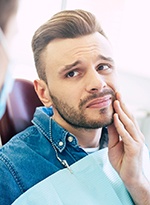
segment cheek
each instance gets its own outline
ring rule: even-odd
[[[76,105],[80,99],[80,91],[79,93],[78,88],[75,87],[74,89],[73,86],[66,86],[62,84],[59,84],[61,85],[54,87],[56,86],[52,86],[50,90],[53,95],[57,97],[57,99],[59,99],[64,102],[67,102],[69,104]]]
[[[80,100],[82,96],[82,94],[81,94],[79,89],[77,88],[73,89],[69,89],[69,88],[64,92],[62,92],[61,99],[65,102],[71,107],[74,107],[75,109],[79,109],[78,108],[80,101]]]
[[[114,75],[109,78],[108,77],[107,84],[112,90],[116,92],[117,90],[118,92],[119,87],[118,78],[116,74],[114,74]]]

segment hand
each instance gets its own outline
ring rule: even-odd
[[[144,142],[144,137],[139,128],[136,121],[132,115],[130,113],[123,102],[119,93],[116,94],[116,99],[114,102],[114,108],[115,112],[114,117],[114,123],[108,127],[109,137],[109,146],[108,144],[109,152],[109,158],[111,163],[116,170],[124,181],[128,181],[129,179],[131,180],[132,178],[136,180],[138,176],[140,171],[139,168],[141,167],[142,169],[142,154]]]
[[[109,152],[108,151],[110,161],[115,170],[116,170],[122,179],[133,198],[137,204],[150,204],[150,203],[143,203],[143,192],[144,189],[146,199],[144,199],[147,202],[150,198],[150,191],[147,191],[150,187],[149,183],[143,174],[142,165],[143,161],[142,163],[144,144],[144,137],[140,130],[138,125],[134,117],[129,111],[123,102],[119,93],[116,93],[116,99],[113,104],[115,113],[114,114],[114,122],[112,125],[108,126],[109,140],[108,148]],[[139,191],[142,190],[142,194],[140,197]]]

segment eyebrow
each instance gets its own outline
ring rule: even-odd
[[[83,63],[79,60],[76,61],[71,64],[65,65],[59,73],[61,74],[68,71],[74,67],[78,65],[81,65]],[[110,57],[106,57],[102,55],[98,55],[97,59],[99,60],[103,60],[108,61],[112,63],[114,63],[114,60]]]
[[[108,61],[112,63],[114,63],[114,60],[110,57],[106,57],[102,55],[98,55],[97,59],[99,60],[103,60]]]
[[[59,73],[60,73],[60,74],[68,71],[77,65],[81,64],[82,62],[79,60],[75,61],[75,62],[71,64],[65,65]]]

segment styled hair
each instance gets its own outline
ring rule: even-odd
[[[39,78],[47,82],[45,71],[45,65],[42,59],[43,54],[44,56],[44,51],[49,43],[54,40],[57,39],[75,38],[95,33],[95,32],[99,32],[101,34],[105,37],[106,37],[100,25],[93,14],[87,11],[81,10],[65,10],[56,14],[49,20],[40,27],[35,33],[32,40],[32,49],[33,51],[35,64]]]
[[[18,8],[18,0],[0,0],[0,26],[4,33],[5,33],[7,26],[8,23],[12,15],[16,13]]]

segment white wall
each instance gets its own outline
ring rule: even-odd
[[[101,23],[103,27],[113,46],[117,61],[119,69],[131,72],[143,76],[150,77],[150,65],[149,56],[150,42],[149,38],[150,34],[150,28],[149,24],[150,14],[149,9],[150,5],[149,0],[91,0],[64,0],[66,5],[66,9],[74,9],[79,8],[88,10],[92,12],[97,16]],[[30,68],[34,66],[31,48],[31,40],[34,32],[40,25],[51,17],[55,13],[61,10],[61,5],[62,1],[60,0],[52,1],[54,0],[20,0],[20,7],[18,15],[18,23],[19,31],[14,41],[12,50],[13,55],[13,59],[19,64],[15,73],[16,76],[22,76],[30,78],[35,78],[36,73]]]
[[[149,93],[150,85],[150,79],[145,77],[141,77],[122,71],[120,71],[119,74],[119,78],[118,78],[120,81],[121,89],[124,100],[133,114],[136,118],[140,127],[140,128],[146,139],[146,143],[150,150],[150,97]]]

